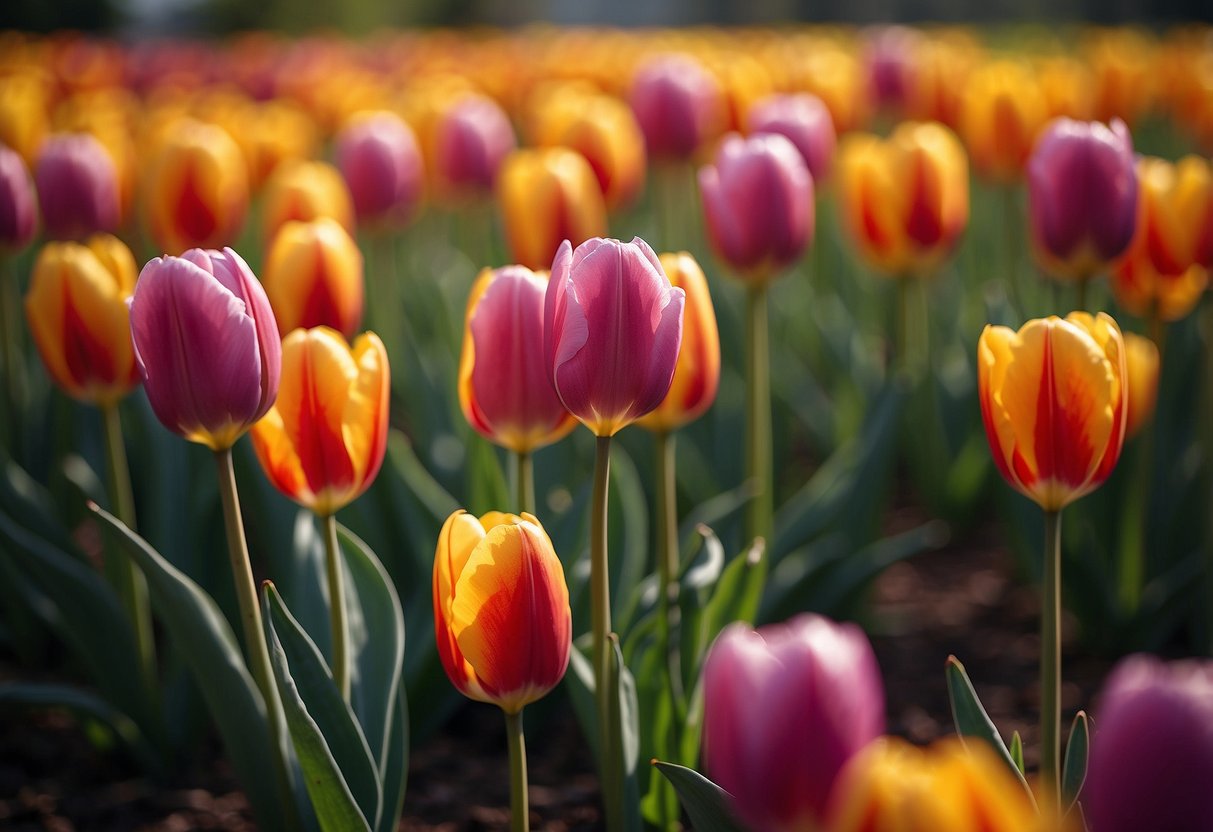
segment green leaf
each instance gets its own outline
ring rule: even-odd
[[[290,612],[272,583],[263,584],[262,602],[267,641],[281,653],[286,676],[290,678],[292,691],[299,699],[298,706],[311,719],[302,723],[305,732],[314,727],[364,818],[376,823],[382,810],[382,793],[379,772],[368,745],[350,707],[343,699],[319,650]],[[308,735],[296,736],[297,723],[289,719],[291,712],[288,704],[288,721],[295,747],[308,778],[308,788],[314,799],[313,776],[302,754],[313,740]],[[280,674],[277,682],[284,700],[288,696]]]
[[[718,786],[692,769],[670,763],[653,760],[652,764],[672,783],[695,832],[746,832],[745,828],[733,815],[728,794]]]
[[[1016,776],[1027,791],[1028,787],[1023,773],[1017,765],[983,706],[961,663],[953,656],[948,656],[946,674],[949,700],[957,733],[963,740],[970,737],[980,739],[988,744]]]
[[[612,698],[610,718],[612,732],[619,738],[616,749],[620,756],[608,762],[622,776],[624,828],[630,832],[639,832],[643,827],[639,809],[639,787],[637,773],[639,749],[639,705],[634,677],[624,662],[618,638],[613,632],[608,639],[612,682],[618,687],[618,695]]]
[[[491,511],[501,511],[510,509],[513,505],[503,469],[496,447],[483,437],[472,433],[467,444],[468,455],[466,463],[466,486],[469,499],[468,510],[478,516]]]
[[[1063,804],[1067,812],[1077,801],[1086,778],[1089,748],[1089,720],[1085,712],[1080,710],[1075,716],[1067,743],[1063,767],[1062,784]]]
[[[400,431],[391,430],[388,439],[388,459],[394,469],[408,486],[411,492],[418,497],[435,518],[442,521],[461,506],[439,482],[432,477],[414,451],[409,439]]]
[[[389,730],[390,739],[386,763],[382,769],[381,778],[383,789],[383,809],[376,832],[395,832],[398,828],[404,802],[407,784],[409,749],[409,718],[406,701],[405,686],[401,685],[398,690]]]
[[[1010,744],[1009,752],[1018,770],[1023,774],[1026,770],[1024,760],[1022,739],[1017,729],[1013,732],[1011,746]]]

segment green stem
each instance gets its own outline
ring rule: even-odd
[[[1024,317],[1027,313],[1023,289],[1020,280],[1020,256],[1022,247],[1019,221],[1020,215],[1017,200],[1017,185],[1002,185],[1002,221],[1004,229],[1005,260],[1008,271],[1008,279],[1009,294],[1020,316]]]
[[[510,768],[511,816],[511,832],[529,832],[529,805],[527,765],[522,710],[515,713],[505,712]]]
[[[404,317],[404,310],[400,301],[396,256],[395,240],[391,234],[385,231],[379,231],[371,239],[372,258],[368,258],[370,266],[364,282],[367,298],[366,306],[368,326],[382,337],[392,366],[403,366],[403,362],[399,360],[403,346],[402,328]]]
[[[529,452],[515,452],[511,457],[511,475],[516,511],[535,514],[535,497],[533,473],[533,458]]]
[[[909,321],[910,313],[909,308],[908,287],[909,277],[902,275],[895,278],[896,308],[895,335],[895,352],[889,365],[898,371],[905,371],[908,365],[909,343]]]
[[[0,325],[3,329],[0,339],[0,348],[3,352],[3,367],[5,375],[5,414],[7,421],[7,435],[0,433],[0,438],[7,439],[13,452],[18,448],[20,433],[19,424],[23,399],[24,375],[22,364],[20,332],[22,333],[20,288],[12,258],[0,252]]]
[[[658,621],[660,650],[666,658],[667,688],[677,712],[681,713],[685,707],[682,685],[679,651],[674,649],[673,635],[679,626],[679,587],[680,558],[677,517],[676,480],[676,450],[675,435],[663,430],[654,434],[656,455],[657,480],[656,487],[657,566],[660,584]]]
[[[1147,541],[1147,521],[1151,492],[1154,436],[1152,425],[1144,425],[1131,460],[1132,467],[1131,492],[1129,502],[1122,507],[1120,553],[1118,565],[1118,593],[1122,612],[1131,617],[1139,609],[1145,576],[1144,554]]]
[[[141,666],[149,690],[155,691],[157,687],[155,645],[146,582],[142,573],[121,547],[113,547],[106,555],[106,572],[120,599],[132,624]],[[107,463],[107,483],[114,514],[132,531],[137,530],[135,508],[127,458],[123,438],[120,415],[117,403],[101,405]]]
[[[1056,806],[1060,793],[1060,718],[1061,655],[1060,632],[1061,604],[1060,594],[1061,574],[1061,515],[1059,511],[1045,511],[1045,534],[1043,564],[1041,630],[1041,752],[1040,780],[1046,802]]]
[[[611,659],[608,642],[611,625],[610,594],[607,549],[608,492],[611,437],[598,436],[591,513],[591,618],[596,700],[599,725],[602,787],[608,830],[620,830],[622,819],[622,785],[613,761],[620,758],[619,738],[612,728],[612,708],[617,695],[617,685],[611,684]]]
[[[685,241],[679,243],[680,238],[678,224],[679,209],[684,203],[679,197],[683,175],[682,164],[677,162],[665,162],[656,166],[654,170],[656,181],[656,208],[660,221],[660,233],[664,251],[678,251],[688,247]]]
[[[774,509],[771,422],[769,340],[767,305],[767,290],[765,281],[757,281],[748,288],[747,331],[749,349],[747,357],[747,418],[746,427],[747,477],[756,493],[749,503],[747,519],[747,535],[749,539],[761,538],[769,543],[772,537]]]
[[[1080,311],[1085,311],[1088,291],[1088,285],[1090,281],[1089,277],[1083,276],[1077,282],[1077,288],[1076,309]]]
[[[326,571],[329,595],[329,612],[331,632],[333,664],[333,678],[345,702],[350,702],[351,673],[349,649],[349,630],[344,588],[344,578],[342,566],[342,556],[337,533],[337,522],[334,514],[323,515],[322,522],[325,528],[326,556]]]

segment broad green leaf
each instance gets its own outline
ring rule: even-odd
[[[695,832],[746,832],[745,827],[734,817],[727,793],[702,775],[692,769],[670,763],[653,760],[652,764],[672,783]]]
[[[976,738],[988,744],[1015,775],[1027,791],[1031,794],[1023,774],[1010,753],[981,702],[961,663],[953,656],[948,656],[946,674],[949,700],[957,733],[962,739]]]
[[[1067,812],[1077,801],[1086,778],[1089,748],[1089,720],[1085,712],[1080,710],[1075,716],[1067,743],[1063,767],[1062,782],[1063,805]]]

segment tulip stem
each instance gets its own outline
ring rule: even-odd
[[[1041,752],[1040,781],[1046,803],[1056,806],[1060,795],[1060,718],[1061,653],[1060,634],[1061,602],[1060,595],[1061,571],[1061,511],[1045,511],[1045,539],[1043,563],[1041,634]]]
[[[511,472],[515,499],[516,511],[525,512],[533,515],[535,511],[535,496],[533,470],[533,458],[529,452],[520,451],[515,453],[511,458],[513,463]]]
[[[756,494],[749,503],[747,537],[752,540],[759,538],[769,542],[772,536],[774,509],[771,425],[770,370],[766,282],[760,281],[751,285],[748,290],[747,329],[749,347],[747,367],[748,385],[746,436],[747,460],[747,476]]]
[[[1147,542],[1148,522],[1152,481],[1154,433],[1152,425],[1146,424],[1139,435],[1131,462],[1131,484],[1132,497],[1124,507],[1121,519],[1120,555],[1118,566],[1119,599],[1122,613],[1131,617],[1137,612],[1140,604],[1145,575],[1144,553]]]
[[[505,712],[510,767],[511,815],[511,832],[529,832],[529,805],[527,764],[523,723],[523,713],[520,709],[517,713]]]
[[[106,572],[124,607],[132,625],[141,666],[149,692],[156,690],[156,662],[154,638],[146,582],[143,574],[122,547],[113,547],[106,555]],[[120,415],[117,403],[101,404],[107,462],[107,484],[114,514],[132,531],[136,531],[136,515],[128,463],[123,438]]]
[[[326,570],[328,585],[333,664],[332,668],[334,681],[344,701],[350,702],[351,676],[348,619],[345,598],[341,551],[338,539],[335,514],[330,513],[323,516],[322,520],[325,530],[326,554]]]
[[[1080,311],[1086,311],[1087,293],[1089,278],[1085,276],[1078,278],[1077,285],[1077,290],[1076,309]]]
[[[613,763],[621,757],[621,749],[617,748],[619,738],[613,729],[611,715],[618,696],[618,686],[612,684],[611,663],[608,641],[611,625],[610,592],[607,550],[608,538],[608,492],[611,436],[598,436],[591,513],[591,617],[596,700],[598,714],[600,745],[600,767],[603,799],[607,817],[607,829],[612,830],[622,829],[622,784]]]
[[[6,390],[5,415],[8,423],[6,433],[0,435],[8,440],[10,449],[15,452],[20,444],[20,433],[19,425],[23,395],[23,373],[21,352],[20,291],[13,259],[0,252],[0,327],[4,328],[0,339],[0,347],[3,351],[3,362]]]
[[[666,657],[667,689],[677,713],[682,713],[685,707],[683,696],[679,653],[673,649],[673,635],[679,624],[679,586],[680,558],[677,519],[676,486],[676,448],[674,434],[664,430],[654,433],[656,452],[657,478],[656,496],[657,562],[660,585],[658,622],[660,651]]]

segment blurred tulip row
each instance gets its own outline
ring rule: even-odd
[[[0,34],[0,290],[3,342],[0,610],[7,650],[41,676],[49,643],[67,646],[66,683],[4,682],[0,704],[69,707],[152,773],[190,763],[199,734],[214,727],[264,829],[394,830],[404,803],[409,744],[440,728],[464,696],[500,707],[506,723],[514,829],[530,823],[523,711],[561,685],[597,763],[606,828],[831,829],[1206,829],[1213,825],[1213,666],[1124,658],[1090,720],[1062,709],[1064,611],[1076,621],[1080,648],[1111,660],[1137,650],[1201,656],[1213,650],[1213,304],[1206,295],[1213,245],[1213,81],[1213,32],[1082,30],[1065,41],[1033,31],[808,27],[777,30],[432,32],[288,41],[260,33],[227,42],[120,44],[67,35]],[[1003,738],[960,661],[945,664],[957,740],[918,750],[890,737],[879,666],[859,623],[875,623],[864,592],[883,568],[999,523],[1020,578],[1040,585],[1039,733]],[[881,518],[896,500],[919,520],[893,535]]]

